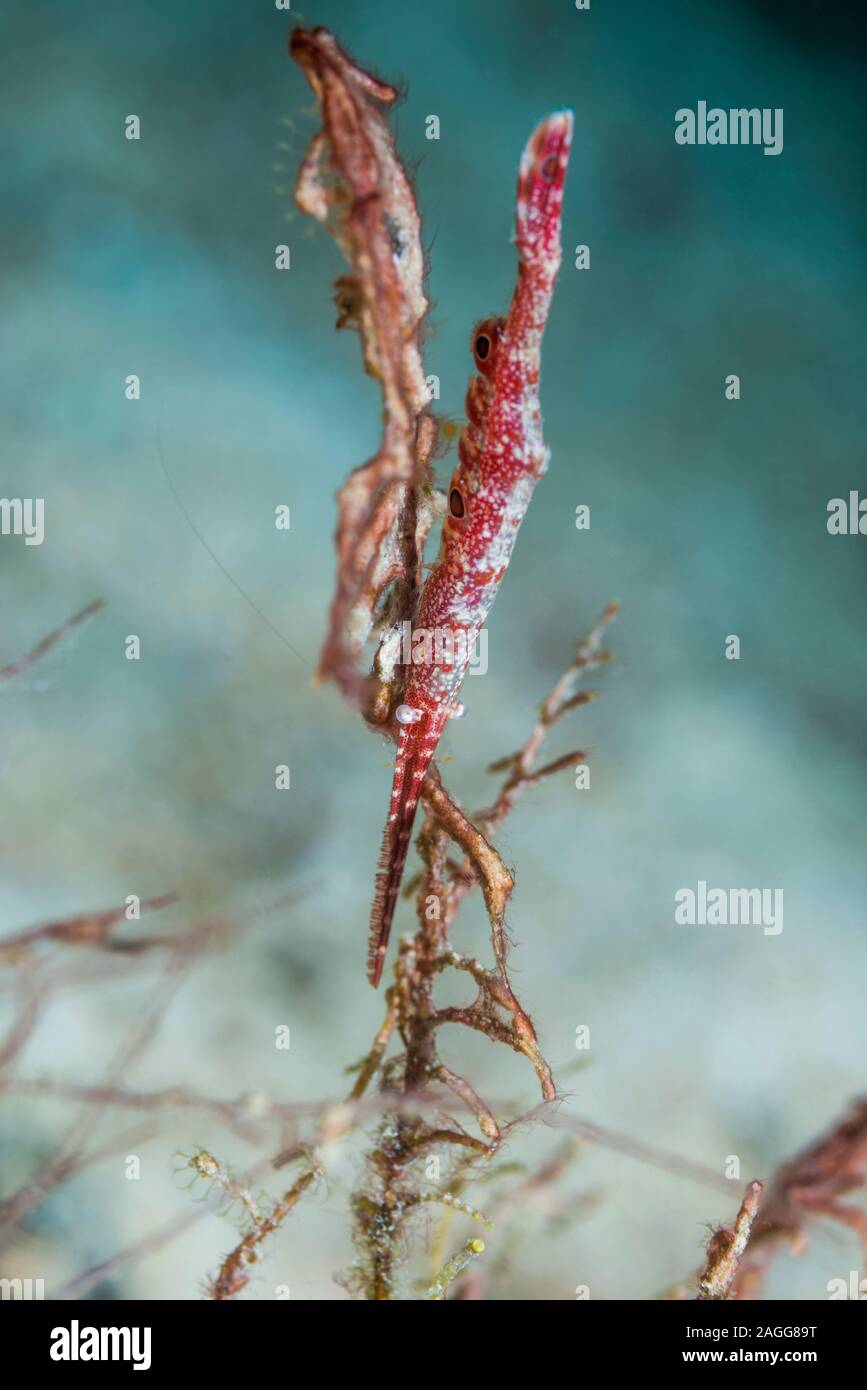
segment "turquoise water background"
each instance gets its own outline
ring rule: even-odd
[[[0,537],[1,665],[97,596],[106,609],[33,671],[2,687],[1,931],[173,888],[184,900],[164,924],[216,911],[250,928],[192,978],[128,1084],[148,1090],[176,1083],[219,1096],[261,1090],[290,1101],[342,1094],[341,1068],[364,1053],[382,1012],[362,973],[372,876],[389,795],[389,749],[311,678],[331,597],[335,489],[376,448],[380,401],[351,334],[334,334],[330,284],[343,267],[333,242],[290,211],[292,174],[316,125],[308,86],[285,52],[288,22],[329,25],[362,63],[408,88],[395,119],[399,148],[414,176],[430,264],[427,370],[440,376],[443,415],[462,416],[472,322],[508,305],[516,262],[510,239],[517,158],[532,127],[550,108],[572,106],[577,123],[564,212],[564,261],[544,350],[542,396],[552,468],[536,495],[490,623],[488,674],[467,681],[468,717],[447,735],[443,771],[467,806],[484,805],[493,788],[484,766],[522,742],[538,703],[609,599],[623,603],[598,701],[559,733],[550,751],[590,750],[591,790],[553,781],[527,795],[499,842],[519,877],[510,917],[516,985],[570,1098],[564,1109],[719,1170],[736,1153],[746,1181],[816,1136],[867,1083],[865,880],[867,537],[827,535],[827,500],[867,486],[864,458],[865,280],[864,36],[859,21],[808,6],[566,3],[315,3],[287,16],[266,3],[6,4],[1,22],[3,235],[2,494],[45,498],[45,543]],[[595,1206],[556,1237],[528,1215],[528,1242],[495,1287],[498,1297],[569,1299],[580,1282],[596,1297],[648,1297],[699,1263],[706,1222],[733,1217],[737,1200],[597,1148],[576,1165],[573,1190],[598,1193]],[[242,1166],[258,1155],[186,1114],[149,1146],[140,1187],[108,1169],[90,1172],[45,1203],[11,1258],[64,1278],[190,1205],[171,1172],[172,1150],[210,1142]],[[97,1083],[141,986],[134,980],[65,993],[18,1063],[18,1073]],[[298,1298],[343,1297],[330,1275],[348,1263],[344,1196],[357,1171],[350,1154],[281,1240],[257,1296],[284,1280]],[[108,1296],[191,1297],[232,1234],[211,1217],[103,1290]],[[697,104],[784,108],[785,149],[677,146],[673,113]],[[784,889],[785,928],[676,926],[673,894],[697,884]],[[0,1113],[8,1188],[61,1131],[61,1108],[8,1100]],[[533,1077],[519,1058],[454,1034],[443,1049],[488,1094],[534,1104]],[[856,1242],[823,1229],[805,1260],[780,1265],[773,1290],[784,1297],[824,1298],[826,1281],[858,1265]],[[458,947],[487,951],[478,905],[461,918]],[[589,1065],[574,1073],[576,1028],[591,1028]],[[274,1052],[274,1026],[291,1024],[292,1052]],[[274,270],[274,245],[291,244],[292,270]],[[291,765],[291,791],[274,791],[274,766]],[[272,526],[279,503],[291,505],[291,531]],[[128,113],[141,117],[141,141],[123,138]],[[141,401],[124,399],[127,374],[141,377]],[[141,661],[124,659],[127,635],[141,636]],[[591,246],[591,269],[574,269],[576,245]],[[740,375],[741,400],[724,399],[727,374]],[[741,660],[723,658],[727,635],[740,635]],[[545,1133],[528,1135],[521,1157],[552,1142]],[[427,115],[440,116],[440,141],[425,140]],[[580,503],[592,508],[588,532],[573,524]]]

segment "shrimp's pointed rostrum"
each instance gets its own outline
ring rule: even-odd
[[[560,260],[561,207],[573,125],[572,112],[560,110],[541,122],[528,143],[521,160],[517,192],[516,238],[519,260],[517,285],[507,317],[486,319],[474,328],[471,346],[477,374],[471,377],[466,399],[467,422],[458,444],[458,465],[451,479],[439,555],[423,591],[413,628],[435,636],[429,647],[422,644],[420,662],[415,644],[403,704],[396,713],[400,726],[392,793],[372,911],[367,975],[375,988],[379,984],[422,783],[447,721],[458,711],[458,696],[478,634],[483,627],[510,558],[518,530],[536,484],[547,468],[538,393],[541,343]]]

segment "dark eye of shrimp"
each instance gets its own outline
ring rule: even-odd
[[[558,159],[556,155],[550,155],[545,160],[542,165],[540,170],[541,176],[546,182],[552,182],[557,172],[558,164]]]
[[[471,341],[471,349],[477,370],[484,376],[490,378],[495,369],[500,341],[503,329],[503,320],[491,317],[483,320],[476,325]]]
[[[454,487],[450,490],[449,506],[451,515],[456,518],[461,519],[465,514],[465,506],[463,496],[458,488]]]

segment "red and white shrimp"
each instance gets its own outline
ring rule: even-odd
[[[541,343],[560,261],[561,206],[573,126],[572,112],[559,111],[540,123],[525,149],[519,170],[516,221],[519,262],[517,285],[507,318],[486,318],[473,329],[472,349],[477,375],[472,375],[466,398],[467,422],[458,444],[459,463],[451,479],[439,555],[423,590],[414,629],[446,636],[447,661],[413,663],[396,717],[400,725],[389,814],[386,825],[372,913],[367,974],[374,988],[379,984],[422,782],[448,719],[460,712],[458,697],[476,640],[486,620],[510,558],[518,530],[535,487],[548,465],[538,396]]]

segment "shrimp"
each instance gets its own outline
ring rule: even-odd
[[[467,422],[458,444],[458,465],[451,479],[439,553],[421,596],[414,629],[438,636],[443,659],[416,661],[415,649],[404,697],[395,714],[399,729],[392,790],[372,908],[367,973],[373,987],[379,985],[422,783],[447,722],[461,712],[458,696],[476,643],[498,591],[535,486],[547,469],[549,454],[543,442],[539,390],[541,344],[560,261],[561,206],[573,126],[572,112],[559,110],[536,128],[522,155],[517,188],[516,241],[519,259],[517,283],[508,316],[485,319],[474,328],[471,345],[475,368],[466,397]]]

